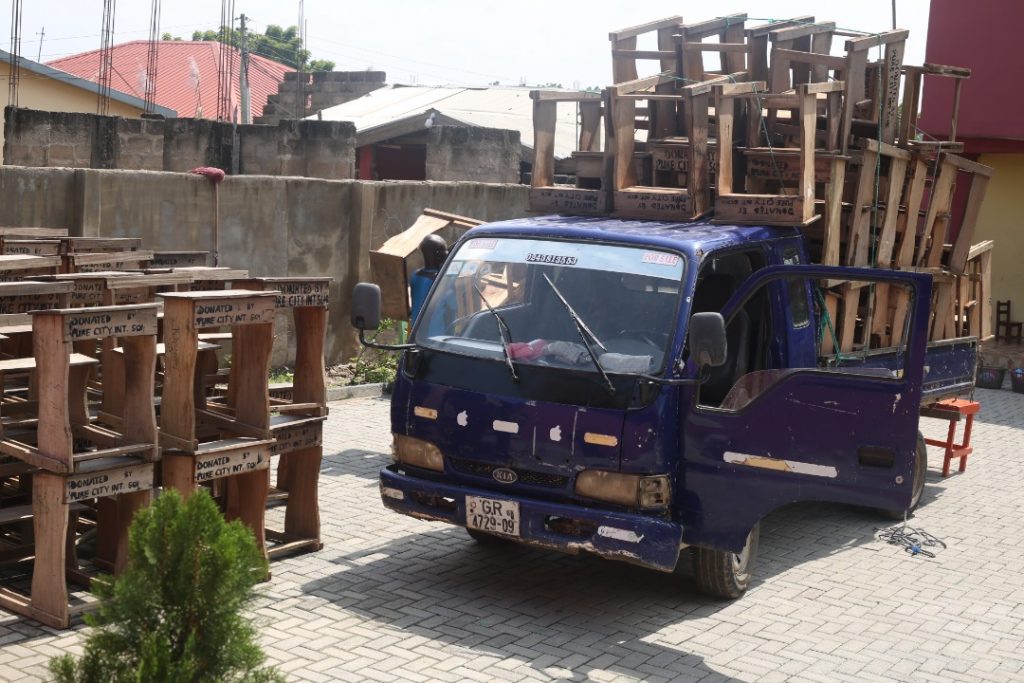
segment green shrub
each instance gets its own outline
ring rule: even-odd
[[[394,381],[399,353],[363,347],[355,359],[353,384],[379,383],[388,384]],[[383,343],[391,343],[397,339],[396,322],[389,319],[383,319],[378,329],[378,333],[375,339]]]
[[[132,682],[179,683],[284,681],[283,676],[274,669],[261,667],[265,656],[256,641],[256,631],[241,612],[252,598],[254,585],[266,575],[267,565],[250,530],[238,521],[226,522],[211,496],[201,489],[184,502],[172,489],[159,496],[152,506],[138,512],[130,529],[128,566],[118,579],[94,582],[101,603],[98,611],[85,619],[94,628],[87,637],[84,655],[77,661],[68,654],[51,660],[50,668],[59,683],[125,683]]]

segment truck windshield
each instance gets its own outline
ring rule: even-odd
[[[678,313],[684,260],[681,255],[665,251],[594,243],[482,237],[466,241],[453,256],[416,324],[413,341],[422,347],[505,362],[575,369],[593,373],[647,374],[659,371],[664,365]]]

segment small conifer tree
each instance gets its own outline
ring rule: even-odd
[[[50,668],[59,683],[115,683],[144,681],[157,683],[244,682],[284,681],[275,669],[261,667],[265,657],[257,642],[255,629],[240,612],[251,599],[253,586],[266,575],[267,565],[249,529],[237,521],[227,523],[213,500],[203,489],[183,501],[176,491],[167,490],[151,506],[137,513],[129,533],[129,557],[126,569],[115,581],[94,582],[101,603],[98,611],[85,619],[94,629],[86,639],[84,655],[76,661],[70,654],[51,659]]]

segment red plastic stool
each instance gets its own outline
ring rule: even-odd
[[[942,476],[946,478],[949,474],[950,463],[955,457],[960,459],[959,472],[965,472],[968,457],[973,451],[970,441],[974,415],[980,411],[980,403],[961,399],[950,399],[935,403],[920,410],[923,416],[949,420],[949,431],[945,441],[933,439],[924,439],[927,444],[945,448]],[[955,443],[956,422],[966,418],[962,443]]]

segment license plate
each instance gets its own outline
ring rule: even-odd
[[[487,532],[518,537],[520,533],[519,524],[519,503],[514,501],[497,500],[488,498],[472,496],[466,496],[466,521],[467,527]]]

